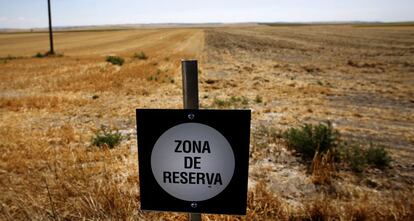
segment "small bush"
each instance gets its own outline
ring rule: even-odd
[[[261,96],[257,95],[255,99],[255,102],[258,103],[262,103],[263,100]]]
[[[363,149],[359,146],[355,145],[345,151],[345,159],[344,159],[351,169],[356,172],[361,172],[365,169],[367,161],[366,160],[365,153]]]
[[[331,184],[332,176],[333,178],[335,168],[334,165],[334,157],[331,151],[326,151],[328,152],[322,154],[318,153],[316,153],[312,161],[311,170],[312,168],[312,181],[314,184],[323,185]]]
[[[41,53],[39,52],[35,54],[34,57],[37,58],[43,58],[47,56],[47,53]]]
[[[249,104],[249,102],[248,98],[247,98],[243,96],[242,99],[242,100],[241,104],[245,106]]]
[[[234,107],[247,106],[249,103],[249,99],[243,96],[241,97],[233,96],[228,99],[223,99],[215,98],[213,101],[213,102],[212,106],[225,107],[223,108]]]
[[[55,53],[55,55],[53,56],[58,57],[64,57],[64,53]]]
[[[218,106],[218,107],[222,107],[226,106],[226,101],[218,98],[215,98],[214,100],[214,104]]]
[[[48,52],[44,53],[39,52],[34,55],[33,57],[35,58],[39,58],[54,57],[62,57],[65,55],[62,53],[56,53],[56,52],[52,54],[49,50]]]
[[[5,57],[0,57],[1,62],[2,61],[6,61],[18,59],[22,58],[24,57],[18,56],[13,56],[9,55]]]
[[[148,59],[148,57],[142,50],[140,53],[136,53],[134,54],[134,58],[141,59],[139,60],[144,60]]]
[[[117,65],[122,66],[124,62],[124,59],[122,57],[116,56],[107,56],[106,59],[106,61],[114,65]]]
[[[9,55],[5,57],[0,57],[0,61],[4,63],[8,63],[6,62],[17,59],[21,59],[25,57],[19,56],[15,56]]]
[[[366,151],[365,156],[367,163],[371,165],[381,169],[389,166],[390,162],[391,162],[391,158],[386,150],[382,147],[372,147],[372,144]]]
[[[117,131],[110,131],[107,127],[103,126],[101,126],[101,129],[96,132],[94,137],[92,139],[92,145],[99,147],[106,147],[111,149],[119,145],[123,138],[122,134]]]
[[[331,123],[327,122],[326,124],[322,123],[315,125],[309,124],[305,124],[299,128],[290,128],[284,133],[284,137],[287,142],[289,148],[293,149],[299,153],[305,158],[309,159],[313,158],[316,152],[323,153],[337,146],[338,141],[339,137],[339,133],[337,130],[333,129]]]
[[[147,81],[154,81],[158,82],[159,79],[157,75],[152,75],[148,77],[147,76]]]
[[[355,145],[348,149],[344,149],[341,153],[342,153],[340,157],[342,161],[348,165],[353,171],[358,172],[363,172],[367,166],[373,166],[378,168],[383,169],[389,165],[391,161],[391,158],[388,153],[384,148],[380,147],[372,147],[372,146],[367,149],[361,147],[356,145]]]

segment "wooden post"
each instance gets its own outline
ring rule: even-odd
[[[184,109],[199,109],[198,88],[198,69],[197,60],[182,60],[182,71],[183,93],[183,97]],[[201,214],[197,213],[189,213],[189,220],[192,221],[201,221]]]
[[[50,49],[49,54],[53,55],[56,53],[54,52],[53,37],[52,24],[51,9],[50,0],[48,0],[48,9],[49,25],[49,31],[50,45]]]

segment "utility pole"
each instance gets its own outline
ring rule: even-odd
[[[49,31],[50,45],[50,49],[49,54],[53,55],[55,54],[54,50],[53,39],[52,20],[51,13],[51,9],[50,0],[48,0],[48,9],[49,25]]]

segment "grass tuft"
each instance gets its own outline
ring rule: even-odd
[[[266,183],[262,182],[258,182],[256,186],[253,191],[249,192],[248,197],[248,209],[247,213],[246,220],[289,220],[289,210],[288,206],[282,200],[282,199],[275,195],[267,189]]]
[[[331,151],[329,149],[328,152],[322,154],[320,153],[316,153],[312,161],[311,170],[312,168],[312,181],[314,184],[323,185],[330,185],[335,171],[334,161],[334,157]]]
[[[368,164],[376,167],[382,169],[389,166],[392,159],[391,158],[386,150],[382,147],[373,147],[372,145],[366,150],[365,157]]]
[[[138,53],[135,53],[133,57],[138,59],[141,60],[147,60],[148,58],[148,56],[142,51]]]
[[[367,166],[375,167],[380,169],[384,169],[389,166],[392,159],[387,151],[382,147],[373,147],[372,145],[368,148],[364,148],[358,145],[353,145],[348,149],[344,149],[339,151],[341,156],[339,157],[355,172],[363,172]]]
[[[301,154],[304,158],[308,159],[312,159],[316,152],[324,153],[333,148],[337,146],[338,141],[339,137],[339,132],[333,128],[329,121],[326,123],[321,123],[317,125],[305,124],[299,128],[290,128],[285,132],[284,137],[287,142],[289,148],[294,150]]]
[[[62,53],[55,53],[53,54],[49,51],[45,53],[38,52],[32,57],[37,58],[55,57],[62,57],[65,55]]]
[[[122,66],[124,63],[124,59],[122,57],[116,56],[107,56],[106,59],[106,61],[114,65],[117,65]]]
[[[366,163],[365,155],[363,150],[360,146],[356,145],[353,146],[345,151],[345,160],[351,169],[355,172],[363,172],[366,166],[367,161]]]
[[[2,62],[7,63],[9,61],[18,59],[25,58],[21,56],[15,56],[9,55],[5,57],[0,57],[0,61],[4,61]]]
[[[97,131],[92,139],[92,145],[99,147],[106,147],[111,149],[119,145],[123,138],[122,134],[117,131],[110,131],[107,127],[103,126],[101,126],[100,130]]]
[[[255,99],[255,102],[258,103],[262,103],[263,101],[262,97],[259,95],[257,95]]]
[[[329,184],[335,161],[341,161],[353,171],[359,173],[364,171],[367,166],[371,166],[381,169],[388,167],[392,159],[384,148],[380,147],[374,147],[364,148],[359,145],[351,145],[350,147],[345,143],[341,143],[339,139],[339,131],[333,129],[330,122],[317,124],[319,125],[305,124],[298,128],[291,128],[284,132],[283,136],[286,141],[289,148],[294,150],[301,155],[304,159],[309,160],[313,159],[311,168],[315,183]]]
[[[37,52],[33,57],[38,58],[42,58],[47,57],[48,54],[46,53]]]
[[[212,106],[215,106],[223,108],[234,107],[246,107],[249,103],[249,99],[243,96],[241,97],[233,96],[228,99],[224,99],[216,98],[213,100],[213,102]]]

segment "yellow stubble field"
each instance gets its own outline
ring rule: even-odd
[[[55,49],[62,56],[34,58],[35,53],[48,51],[48,33],[0,33],[0,210],[0,220],[45,220],[49,219],[90,220],[186,220],[186,214],[146,212],[139,211],[139,199],[135,115],[135,108],[182,108],[182,96],[180,60],[185,58],[198,59],[200,68],[200,100],[202,108],[249,108],[253,110],[248,209],[246,217],[203,215],[204,220],[276,220],[301,219],[349,220],[357,218],[403,220],[413,217],[414,204],[412,195],[414,178],[413,167],[414,129],[414,28],[408,27],[304,26],[292,27],[253,26],[249,27],[207,28],[173,28],[56,32],[55,37]],[[280,132],[305,122],[313,123],[330,120],[349,142],[373,143],[386,146],[394,158],[391,168],[384,171],[371,170],[362,175],[339,169],[334,171],[330,185],[317,185],[298,157],[289,151],[281,137],[269,137],[268,131],[272,130]],[[101,149],[90,145],[93,135],[102,125],[118,130],[126,137],[115,149]],[[107,55],[122,56],[126,61],[121,67],[104,61]],[[134,54],[143,51],[149,59],[135,59]]]

